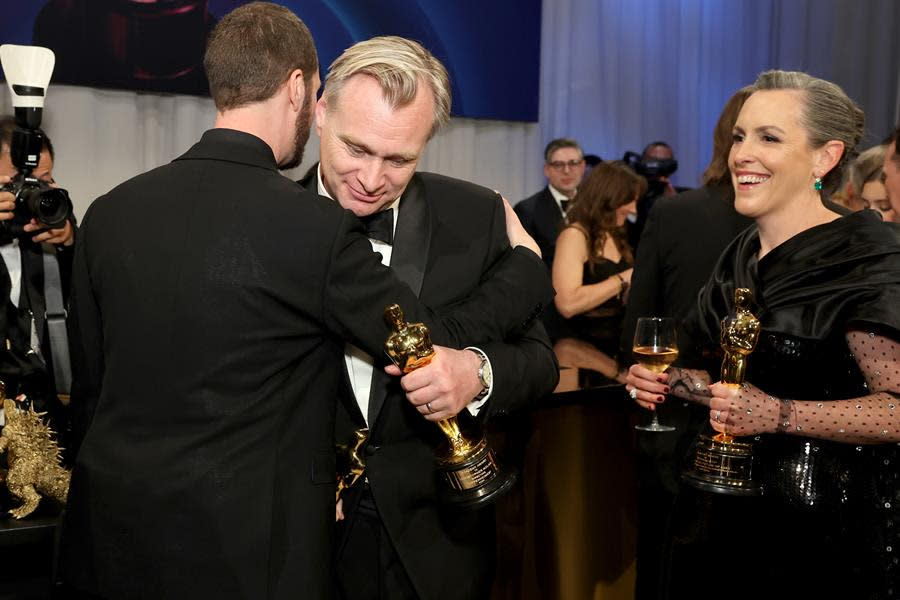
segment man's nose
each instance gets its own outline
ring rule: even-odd
[[[364,191],[371,194],[377,192],[382,185],[383,177],[383,162],[379,159],[375,158],[371,158],[357,171],[357,178]]]

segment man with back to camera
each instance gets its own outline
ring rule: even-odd
[[[440,506],[434,471],[434,448],[443,436],[434,423],[466,411],[481,421],[519,409],[554,389],[558,376],[555,357],[540,323],[522,335],[464,350],[466,365],[451,373],[416,371],[399,381],[387,378],[371,356],[349,343],[345,350],[347,378],[338,407],[336,438],[339,442],[348,440],[356,429],[368,427],[365,474],[341,501],[336,568],[340,597],[347,600],[420,598],[424,599],[487,598],[494,578],[494,509],[455,510]],[[366,223],[373,248],[430,307],[450,306],[472,292],[507,245],[502,201],[496,192],[456,179],[415,170],[428,141],[450,117],[450,82],[444,66],[419,43],[390,35],[356,43],[332,63],[315,113],[322,161],[300,184],[335,200]]]
[[[59,441],[64,450],[70,450],[66,433],[67,421],[64,409],[57,395],[46,316],[44,254],[49,255],[56,263],[59,273],[61,292],[65,298],[68,294],[74,241],[74,218],[70,216],[63,227],[50,229],[33,218],[23,223],[14,220],[16,209],[15,195],[0,191],[0,253],[3,259],[0,278],[0,297],[8,299],[0,315],[0,330],[6,343],[0,346],[0,381],[4,382],[7,398],[24,394],[36,411],[49,413],[50,422],[60,437]],[[17,126],[15,117],[0,117],[0,187],[5,186],[19,173],[12,161],[11,152],[13,133]],[[52,172],[54,156],[52,143],[43,131],[38,130],[44,140],[38,164],[31,175],[45,184],[54,184]]]
[[[331,202],[308,193],[277,171],[300,163],[319,82],[316,51],[309,30],[289,9],[270,3],[254,2],[237,8],[222,19],[210,36],[204,62],[217,112],[215,127],[185,154],[169,164],[129,180],[92,204],[84,219],[73,267],[71,322],[75,376],[72,406],[86,415],[84,438],[75,464],[60,546],[62,580],[77,592],[115,598],[333,598],[331,569],[335,481],[334,430],[335,392],[340,383],[343,338],[372,353],[379,353],[389,332],[382,315],[386,304],[400,303],[410,320],[427,322],[436,343],[459,345],[523,328],[552,292],[537,254],[523,248],[506,253],[488,281],[441,318],[435,318],[374,254],[356,217]],[[454,369],[462,353],[439,347],[430,369]],[[163,223],[148,217],[148,206],[172,216]],[[517,221],[510,221],[510,234],[518,241]],[[493,309],[500,297],[507,301],[503,311]]]

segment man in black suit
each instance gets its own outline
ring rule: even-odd
[[[539,245],[548,270],[552,270],[556,241],[562,228],[565,215],[570,202],[572,202],[585,173],[585,164],[582,150],[575,140],[568,138],[553,139],[546,147],[544,154],[544,172],[549,184],[536,194],[516,204],[514,208],[523,226]],[[550,337],[554,341],[569,334],[568,324],[552,303],[543,312],[541,319]]]
[[[347,379],[338,409],[337,438],[347,440],[355,429],[368,428],[365,477],[350,489],[342,502],[336,568],[340,597],[346,600],[379,599],[468,600],[488,597],[493,580],[495,527],[493,508],[463,511],[440,506],[434,465],[435,449],[442,436],[434,422],[454,415],[483,421],[521,408],[554,389],[558,375],[554,354],[539,323],[523,335],[481,343],[462,352],[468,361],[460,370],[415,371],[399,381],[388,379],[381,370],[384,360],[346,345]],[[414,171],[429,138],[449,119],[450,83],[443,65],[419,44],[399,37],[382,37],[355,44],[332,64],[315,115],[321,142],[321,165],[300,184],[336,200],[371,226],[370,241],[386,262],[431,307],[451,306],[471,293],[485,275],[485,269],[507,248],[502,201],[496,192],[452,178]]]
[[[518,248],[506,254],[489,280],[443,318],[435,319],[374,255],[357,218],[330,201],[308,193],[277,172],[300,163],[319,82],[315,48],[309,30],[287,9],[271,3],[250,3],[225,16],[209,37],[205,65],[217,111],[215,126],[193,148],[172,163],[131,179],[93,203],[84,220],[74,263],[71,311],[76,375],[72,403],[84,416],[85,435],[74,468],[61,543],[62,580],[80,592],[114,598],[333,598],[331,570],[335,482],[334,429],[335,393],[341,382],[341,351],[346,338],[372,354],[380,352],[389,331],[381,316],[386,304],[398,302],[411,320],[427,322],[436,343],[456,346],[529,326],[529,316],[551,294],[541,261],[531,251]],[[458,354],[439,347],[433,363],[452,368]],[[499,296],[509,304],[495,311]]]
[[[539,245],[544,259],[550,269],[552,265],[556,243],[569,202],[574,198],[585,171],[584,157],[581,148],[575,140],[568,138],[553,139],[546,147],[544,154],[544,172],[549,184],[540,191],[515,205],[515,210],[523,226]]]

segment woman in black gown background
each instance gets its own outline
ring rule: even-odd
[[[627,291],[632,275],[633,253],[626,239],[624,226],[628,215],[636,213],[636,202],[646,191],[646,181],[621,163],[605,162],[594,168],[580,187],[566,217],[566,226],[558,237],[552,270],[553,284],[556,291],[555,303],[559,312],[567,321],[567,340],[561,340],[562,362],[570,353],[580,363],[590,360],[591,364],[579,364],[575,366],[589,367],[611,379],[624,377],[624,372],[620,372],[616,358]],[[571,338],[583,340],[584,344],[572,343]]]
[[[698,582],[707,582],[711,596],[737,596],[891,598],[900,594],[898,559],[900,548],[900,496],[897,461],[900,438],[900,254],[900,231],[869,210],[847,215],[825,198],[839,183],[844,165],[853,158],[863,131],[863,112],[835,85],[799,72],[770,71],[760,75],[737,120],[729,161],[738,213],[754,218],[756,225],[739,236],[723,253],[712,276],[699,296],[692,343],[714,351],[718,346],[720,322],[731,310],[735,287],[751,288],[762,327],[758,347],[749,358],[747,381],[738,391],[717,383],[719,367],[714,360],[705,371],[674,368],[660,377],[636,365],[629,371],[627,387],[644,407],[662,401],[666,392],[709,406],[712,428],[755,440],[756,472],[766,489],[763,498],[713,497],[703,504],[707,513],[688,527],[672,522],[673,568],[668,595],[679,598],[691,584],[692,597],[704,596]],[[678,551],[707,558],[693,567],[679,560]]]

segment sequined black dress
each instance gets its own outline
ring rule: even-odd
[[[747,380],[775,398],[820,401],[824,418],[833,418],[835,427],[872,427],[863,414],[830,414],[826,402],[870,395],[856,358],[850,353],[845,335],[848,329],[859,329],[900,341],[900,229],[882,223],[872,211],[862,211],[804,231],[757,260],[759,241],[755,227],[740,235],[723,254],[711,279],[698,298],[697,342],[717,347],[721,319],[730,312],[734,287],[747,287],[754,291],[755,313],[763,324],[758,346],[749,359]],[[756,470],[765,487],[765,497],[744,503],[741,508],[756,530],[745,534],[752,539],[731,541],[753,548],[733,573],[747,575],[777,597],[798,594],[802,597],[900,598],[900,487],[898,445],[894,443],[858,445],[790,435],[764,435],[756,437]],[[718,365],[710,365],[709,373],[718,374]]]

